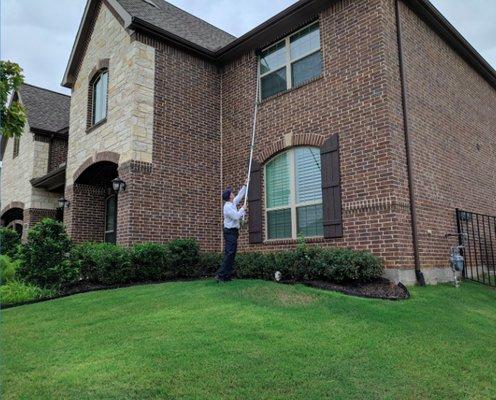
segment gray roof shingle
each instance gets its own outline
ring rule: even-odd
[[[30,128],[40,129],[52,132],[58,132],[63,130],[69,126],[70,102],[70,96],[48,90],[27,84],[23,84],[18,92],[19,92],[22,102],[26,109],[28,121]]]
[[[132,17],[137,18],[175,35],[192,43],[212,51],[218,50],[236,39],[236,37],[186,12],[163,0],[117,0],[121,5]]]

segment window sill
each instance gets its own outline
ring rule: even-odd
[[[86,130],[87,135],[88,134],[93,131],[97,129],[101,126],[105,124],[107,122],[107,118],[104,118],[104,119],[93,125],[88,127]]]
[[[266,98],[262,100],[261,100],[260,104],[262,105],[274,99],[284,95],[290,93],[315,82],[322,79],[324,77],[322,73],[321,75],[318,76],[308,80],[302,83],[297,86],[291,88],[275,94]]]
[[[300,240],[291,238],[292,239],[266,239],[263,243],[263,244],[270,245],[274,244],[278,245],[285,244],[297,244]],[[305,238],[305,243],[321,243],[326,241],[326,240],[323,236],[320,236],[316,237],[311,237]]]

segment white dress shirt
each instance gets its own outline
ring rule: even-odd
[[[245,214],[245,210],[241,208],[238,210],[237,206],[243,199],[246,193],[246,186],[243,186],[236,197],[234,198],[233,202],[229,202],[229,201],[224,204],[223,212],[224,216],[224,227],[228,229],[235,228],[240,228],[240,220]]]

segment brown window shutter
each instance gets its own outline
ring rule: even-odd
[[[338,238],[343,236],[342,216],[341,193],[340,165],[339,148],[339,138],[337,133],[327,139],[321,148],[322,181],[323,203],[323,214],[324,238]]]
[[[249,213],[248,223],[249,231],[249,243],[252,244],[263,243],[262,220],[262,168],[259,162],[253,159],[248,197],[249,207],[248,211]]]

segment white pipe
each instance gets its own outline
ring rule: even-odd
[[[250,182],[252,165],[254,150],[256,134],[257,116],[258,112],[259,96],[259,85],[260,77],[259,73],[260,73],[258,58],[257,56],[257,61],[256,94],[255,99],[254,112],[252,132],[252,137],[250,149],[250,156],[249,163],[247,181],[248,179],[246,193],[244,201],[244,206],[246,207],[248,199],[249,188]]]
[[[223,71],[221,71],[220,76],[220,135],[220,193],[222,193],[224,189],[223,186]],[[221,205],[220,209],[221,211],[220,219],[221,223],[221,228],[220,233],[221,239],[220,244],[221,242],[221,251],[223,251],[224,244],[223,225],[223,200],[222,197],[220,201]]]

